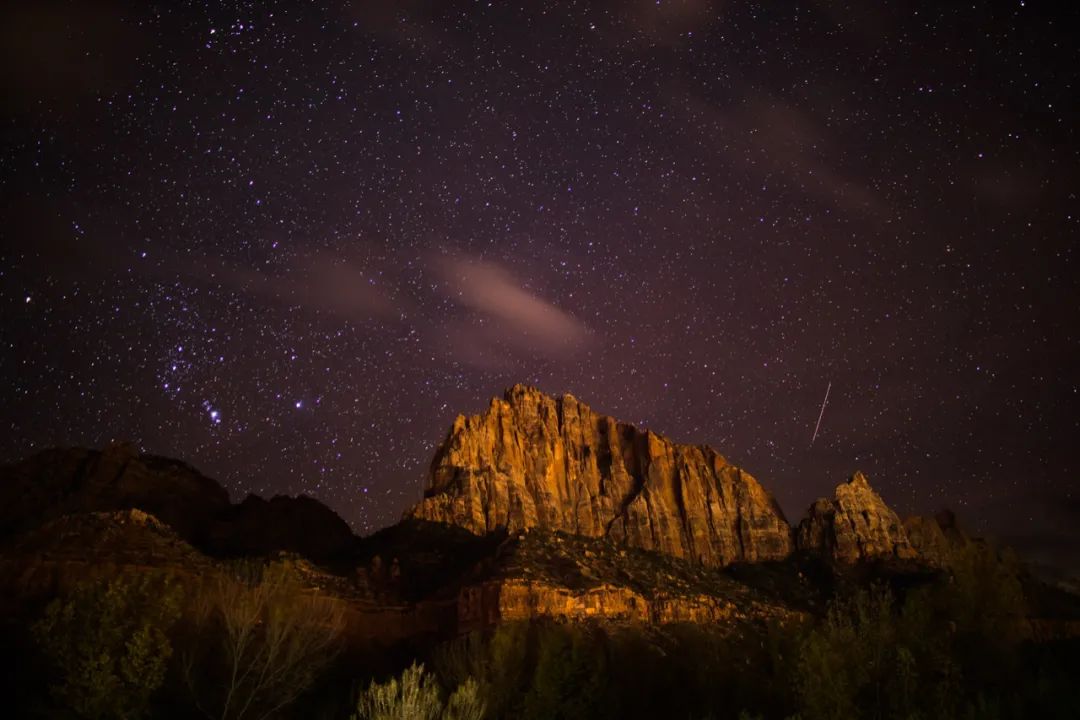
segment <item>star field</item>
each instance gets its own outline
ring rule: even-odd
[[[146,451],[182,458],[224,483],[234,496],[307,493],[328,503],[362,533],[390,524],[418,497],[432,453],[458,412],[473,413],[515,381],[579,396],[596,409],[687,442],[710,444],[759,478],[792,518],[858,468],[901,514],[951,507],[977,531],[995,533],[1042,558],[1080,556],[1080,511],[1073,446],[1079,436],[1078,185],[1076,16],[1053,15],[1044,4],[842,3],[765,4],[692,2],[500,3],[259,2],[128,4],[25,3],[4,13],[3,247],[0,256],[2,458],[8,461],[44,447],[131,439]],[[833,385],[818,439],[809,445],[827,385]]]

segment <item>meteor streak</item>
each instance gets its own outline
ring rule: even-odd
[[[831,389],[831,383],[829,381],[826,392],[815,428],[811,442],[811,447],[816,439],[823,417],[824,410],[828,400],[829,392]]]

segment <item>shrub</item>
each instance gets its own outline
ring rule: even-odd
[[[434,666],[443,686],[459,688],[471,682],[476,685],[476,694],[493,718],[515,714],[526,689],[529,640],[529,623],[512,622],[501,624],[488,634],[476,632],[441,646],[434,655]]]
[[[450,695],[443,716],[444,720],[483,720],[485,713],[485,703],[481,695],[479,685],[473,678],[468,678]]]
[[[357,710],[352,720],[435,720],[441,716],[442,704],[437,683],[432,675],[425,673],[423,665],[415,663],[403,672],[400,679],[393,677],[384,683],[372,682],[367,690],[360,695],[357,702]]]
[[[383,683],[372,682],[366,691],[362,692],[357,701],[356,713],[352,715],[352,720],[482,720],[485,714],[485,706],[479,692],[479,685],[471,678],[467,678],[450,696],[445,706],[441,698],[439,688],[433,675],[425,672],[423,665],[414,663],[402,673],[400,679],[393,677]]]

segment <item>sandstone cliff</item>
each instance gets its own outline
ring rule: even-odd
[[[10,618],[39,609],[44,601],[80,582],[121,572],[166,570],[190,582],[212,576],[221,553],[275,557],[283,549],[335,560],[329,568],[294,559],[307,586],[347,603],[350,643],[446,637],[506,621],[548,618],[654,624],[703,623],[741,631],[821,613],[843,568],[818,560],[822,556],[846,563],[887,558],[916,559],[919,563],[870,563],[870,573],[926,573],[921,563],[949,573],[956,559],[979,558],[957,550],[983,547],[960,530],[950,513],[901,523],[860,474],[838,487],[834,499],[817,501],[797,532],[798,547],[809,554],[791,555],[792,534],[769,495],[750,477],[707,448],[682,446],[594,413],[569,395],[556,399],[516,386],[482,416],[458,419],[432,465],[432,488],[411,519],[359,541],[329,509],[308,498],[249,499],[231,506],[223,488],[182,462],[144,455],[122,444],[101,451],[51,450],[0,470],[0,586],[11,590],[0,605]],[[1053,593],[1031,577],[1026,591],[1042,634],[1052,635],[1079,616],[1073,596]],[[784,562],[731,562],[783,558]]]
[[[865,560],[894,558],[913,559],[916,553],[899,518],[870,486],[866,477],[860,472],[856,472],[849,481],[836,487],[834,500],[819,499],[810,507],[807,517],[799,524],[796,535],[797,547],[801,550],[821,554],[840,562],[853,563]]]
[[[665,625],[671,623],[717,624],[727,632],[748,623],[762,627],[773,621],[796,621],[823,604],[815,589],[794,564],[776,564],[739,578],[726,569],[713,568],[652,552],[625,547],[608,539],[532,530],[509,535],[491,556],[463,578],[457,601],[459,632],[481,629],[504,621],[549,618],[571,621],[597,620]]]
[[[414,518],[456,525],[476,533],[537,527],[595,537],[607,537],[633,547],[652,550],[718,567],[740,561],[776,560],[787,557],[792,549],[791,529],[773,498],[756,480],[708,447],[683,445],[597,413],[571,395],[555,398],[518,384],[493,401],[485,413],[471,417],[459,416],[432,463],[430,484],[425,499],[408,513]]]

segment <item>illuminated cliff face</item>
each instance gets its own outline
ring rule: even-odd
[[[569,394],[557,399],[518,384],[476,417],[459,416],[433,461],[427,497],[408,514],[415,518],[458,525],[480,535],[501,528],[512,530],[536,527],[616,540],[630,546],[653,550],[716,567],[734,562],[782,559],[792,552],[792,532],[777,504],[753,477],[732,465],[710,448],[677,444],[595,412]]]
[[[882,558],[912,559],[917,556],[904,525],[896,514],[870,486],[866,476],[857,471],[850,480],[837,486],[833,500],[819,499],[810,508],[807,516],[799,525],[796,533],[798,549],[818,553],[840,562],[849,563]]]

